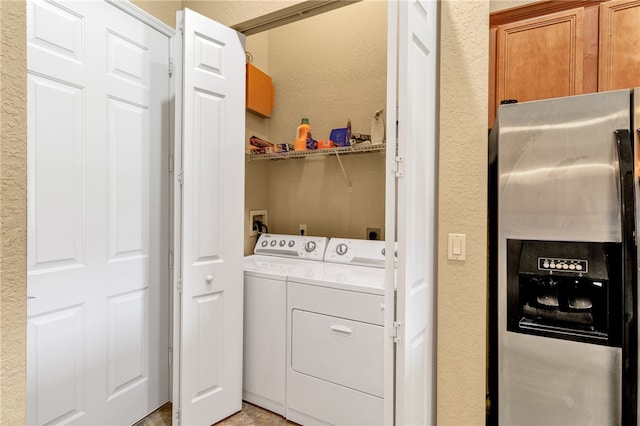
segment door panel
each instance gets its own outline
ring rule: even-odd
[[[181,274],[182,290],[175,306],[174,346],[181,348],[178,355],[179,375],[174,382],[174,415],[184,424],[212,424],[240,410],[242,396],[243,240],[245,54],[243,36],[230,29],[187,9],[177,17],[184,32],[180,41],[182,65],[180,69],[181,92],[175,95],[183,115],[177,115],[176,158],[181,157],[182,171],[181,218],[176,222],[181,228],[181,244],[175,252],[181,254]]]
[[[168,208],[168,127],[169,77],[168,72],[169,38],[107,2],[57,2],[34,0],[27,3],[28,45],[28,291],[31,298],[28,305],[28,424],[131,424],[168,400]]]
[[[613,0],[600,4],[600,43],[598,91],[605,91],[638,87],[640,83],[640,78],[637,71],[640,64],[640,59],[637,54],[637,42],[640,32],[637,25],[640,18],[640,1],[624,0]]]
[[[391,93],[388,108],[397,108],[397,135],[392,127],[388,131],[388,140],[398,139],[397,154],[391,146],[389,158],[398,156],[399,160],[395,167],[395,179],[387,185],[387,215],[394,219],[392,223],[387,222],[387,233],[390,227],[397,228],[397,268],[395,320],[398,324],[395,360],[395,424],[435,424],[435,299],[436,217],[435,210],[437,189],[436,168],[437,141],[436,108],[438,1],[413,0],[390,3],[390,31],[397,31],[397,49],[390,45],[388,62],[398,67],[391,72],[397,77],[397,93]],[[392,280],[389,273],[387,281]]]
[[[584,65],[584,7],[570,10],[500,26],[497,28],[496,105],[506,99],[516,99],[520,102],[580,94],[584,93],[583,87]]]
[[[147,136],[144,131],[149,125],[148,110],[141,106],[114,99],[108,99],[109,152],[108,156],[109,204],[109,250],[110,260],[119,259],[131,259],[137,256],[148,256],[148,242],[147,229],[142,221],[149,216],[148,207],[148,178],[149,170],[148,163],[149,153]]]
[[[148,291],[145,289],[122,295],[109,297],[108,308],[108,353],[109,357],[108,397],[113,398],[118,396],[132,386],[140,385],[142,381],[146,380],[145,373],[148,367],[145,352],[148,345],[146,331],[146,307],[148,303],[147,297]],[[126,334],[121,332],[127,330]]]
[[[30,228],[28,250],[28,267],[31,272],[51,271],[58,268],[81,267],[84,262],[84,218],[83,214],[84,196],[83,192],[84,176],[82,125],[84,119],[83,104],[84,92],[82,88],[56,81],[38,75],[28,74],[28,89],[34,104],[29,113],[29,130],[34,142],[28,146],[30,174],[29,189],[29,222],[35,225]]]
[[[37,414],[37,419],[46,419],[53,424],[65,423],[84,415],[84,397],[86,390],[86,382],[85,378],[86,364],[82,351],[85,346],[84,325],[86,318],[85,311],[81,305],[53,312],[31,317],[28,322],[29,346],[27,362],[28,368],[27,386],[30,391],[29,398],[35,398],[38,402],[37,407],[29,400],[29,415]],[[47,354],[39,357],[38,354]]]

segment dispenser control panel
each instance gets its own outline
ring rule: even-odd
[[[549,257],[538,257],[538,270],[545,271],[551,271],[583,273],[588,273],[588,260],[555,258]]]

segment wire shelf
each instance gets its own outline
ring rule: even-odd
[[[301,151],[288,151],[273,153],[261,153],[247,154],[249,160],[278,160],[313,157],[318,157],[337,154],[338,155],[343,155],[376,152],[384,151],[386,148],[386,144],[378,144],[376,145],[366,145],[364,146],[358,145],[343,147],[325,149],[321,149]]]

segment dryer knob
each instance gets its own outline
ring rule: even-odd
[[[310,253],[311,252],[313,252],[316,248],[316,243],[313,241],[308,241],[305,246],[305,250]]]
[[[348,248],[346,244],[342,243],[340,243],[336,248],[336,253],[339,255],[343,255],[347,253]]]
[[[267,247],[268,243],[267,241],[262,241],[261,246],[263,247]]]

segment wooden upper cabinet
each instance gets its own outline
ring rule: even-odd
[[[583,93],[584,53],[584,41],[583,37],[585,16],[584,7],[570,10],[498,26],[496,37],[496,106],[504,99],[515,99],[520,102],[579,94]]]
[[[603,91],[637,87],[640,87],[640,0],[616,0],[600,3],[600,46],[598,91]]]
[[[496,111],[501,101],[507,99],[515,99],[519,102],[589,93],[598,91],[600,0],[544,0],[534,2],[518,7],[495,12],[490,15],[489,80],[489,128],[493,125]]]

